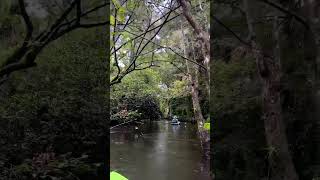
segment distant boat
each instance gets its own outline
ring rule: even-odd
[[[174,116],[171,122],[171,125],[179,125],[180,124],[180,120],[179,122],[176,116]]]
[[[171,125],[180,125],[180,121],[176,121],[178,122],[171,122]]]

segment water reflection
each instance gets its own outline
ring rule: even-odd
[[[210,179],[208,175],[208,169],[202,170],[203,166],[202,162],[201,149],[197,138],[196,129],[194,125],[183,123],[179,126],[172,125],[164,121],[158,122],[146,123],[143,127],[143,135],[142,137],[130,132],[123,132],[119,131],[111,134],[111,169],[116,170],[132,180],[166,180],[170,179],[177,180],[206,180]]]

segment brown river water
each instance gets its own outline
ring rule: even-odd
[[[110,147],[111,152],[110,156],[111,158],[110,165],[111,171],[116,171],[131,180],[209,180],[209,168],[204,161],[202,157],[201,149],[195,125],[188,123],[181,122],[181,125],[172,125],[167,121],[156,121],[143,124],[140,128],[143,135],[141,136],[127,129],[133,129],[133,127],[127,126],[124,131],[122,127],[111,129],[110,139],[111,143]]]

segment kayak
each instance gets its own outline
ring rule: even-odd
[[[114,171],[113,170],[110,174],[110,180],[129,180],[127,178],[120,174]]]
[[[179,125],[181,123],[178,121],[174,122],[171,122],[171,125]]]

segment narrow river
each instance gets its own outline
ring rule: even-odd
[[[171,125],[170,122],[164,121],[158,121],[144,124],[142,128],[143,132],[143,136],[141,137],[131,131],[124,131],[118,128],[112,129],[110,137],[111,141],[111,160],[110,164],[111,170],[114,170],[124,175],[130,180],[209,180],[209,169],[202,160],[201,149],[197,135],[196,126],[189,123],[182,123],[179,125]]]

